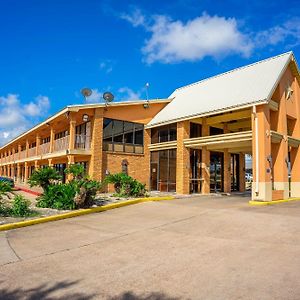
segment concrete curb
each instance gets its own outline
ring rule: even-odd
[[[172,196],[167,196],[165,197],[157,197],[141,198],[109,204],[104,206],[95,207],[95,208],[82,209],[61,214],[40,218],[29,220],[13,223],[0,225],[0,231],[4,231],[23,227],[49,222],[65,219],[88,214],[94,213],[101,212],[117,208],[131,205],[145,202],[171,200],[176,199]]]
[[[294,201],[300,201],[300,198],[291,198],[289,199],[280,200],[270,201],[260,201],[250,200],[249,203],[251,206],[262,206],[278,204],[283,203]]]

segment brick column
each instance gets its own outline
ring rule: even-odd
[[[253,166],[253,174],[252,195],[252,199],[257,200],[270,201],[272,198],[272,190],[271,175],[271,171],[269,163],[267,159],[271,152],[271,140],[270,135],[266,134],[270,131],[270,111],[268,105],[257,105],[257,111],[256,115],[258,122],[258,141],[259,145],[258,158],[259,168],[258,189],[258,193],[256,193],[256,146],[255,117],[256,116],[252,115],[252,150],[253,158],[252,162]]]
[[[70,113],[70,117],[69,132],[69,150],[74,150],[75,146],[75,142],[76,126],[76,122],[75,117],[73,113]]]
[[[6,175],[9,177],[11,177],[11,165],[10,164],[8,165],[7,166],[8,173],[7,171],[8,174]]]
[[[245,155],[244,153],[240,153],[239,156],[239,190],[240,192],[244,192],[245,190]]]
[[[24,182],[27,183],[29,172],[28,168],[28,164],[26,161],[24,165],[25,169],[24,178]]]
[[[25,157],[28,158],[29,154],[29,141],[27,138],[26,143],[26,147],[25,152],[26,150],[25,154]]]
[[[19,162],[17,165],[17,180],[15,181],[20,182],[21,180],[21,167]]]
[[[68,167],[69,167],[74,164],[75,164],[75,159],[74,155],[69,155],[67,156],[68,160]],[[72,180],[73,178],[72,174],[67,174],[66,181],[68,182]]]
[[[12,149],[12,153],[13,161],[15,161],[16,160],[15,155],[15,148]]]
[[[11,176],[14,180],[15,174],[15,167],[13,163],[11,166]]]
[[[290,152],[291,172],[291,197],[300,197],[300,167],[299,169],[300,163],[300,147],[292,147]],[[295,138],[300,138],[300,99],[299,86],[297,78],[294,78],[294,91],[295,95],[294,96],[296,100],[295,103],[297,115],[297,119],[295,121],[295,125],[294,130],[292,136]]]
[[[202,165],[202,180],[203,178],[202,184],[202,188],[201,192],[202,194],[206,194],[210,193],[210,151],[206,149],[208,148],[205,146],[206,147],[202,147],[202,159],[201,157]],[[202,121],[202,136],[208,136],[209,134],[209,125],[207,125],[206,120],[206,118],[203,118]]]
[[[20,159],[21,151],[21,144],[19,144],[18,147],[18,159]]]
[[[36,155],[37,157],[40,153],[41,138],[38,134],[36,137]]]
[[[53,159],[48,159],[48,166],[52,168],[53,166]]]
[[[190,122],[188,121],[177,122],[177,148],[176,171],[176,193],[181,194],[190,194],[190,181],[189,183],[190,175],[189,173],[190,169],[190,150],[184,146],[183,140],[189,138],[190,134]]]
[[[229,152],[228,149],[224,149],[224,172],[223,170],[224,176],[224,192],[226,193],[230,193],[231,191],[231,172],[230,159],[231,157]]]
[[[35,170],[38,170],[39,168],[39,161],[37,159],[35,162]]]
[[[284,190],[283,198],[285,199],[289,197],[288,169],[287,160],[288,162],[288,152],[287,129],[287,118],[286,101],[287,103],[286,96],[286,82],[281,81],[279,85],[279,95],[281,95],[281,98],[279,102],[277,131],[285,137],[278,143],[271,143],[271,151],[273,163],[274,185],[275,190]]]
[[[96,108],[95,110],[94,117],[91,123],[91,157],[90,161],[89,174],[93,179],[98,180],[102,180],[103,172],[102,153],[103,145],[103,109],[101,108]]]
[[[145,168],[144,173],[145,171],[148,175],[147,178],[148,178],[147,182],[144,183],[146,183],[146,187],[149,191],[150,187],[150,164],[151,154],[148,147],[151,143],[151,129],[146,129],[148,130],[144,130],[144,148],[145,164]]]
[[[55,151],[54,147],[55,131],[51,126],[50,133],[50,145],[49,149],[50,147],[49,153],[51,153]]]

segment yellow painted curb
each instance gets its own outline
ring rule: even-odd
[[[294,201],[299,201],[300,199],[300,198],[290,198],[288,199],[279,200],[271,201],[262,201],[250,200],[249,203],[251,206],[261,206],[272,205],[276,204],[289,202]]]
[[[175,198],[172,196],[168,196],[164,197],[155,197],[141,198],[109,204],[104,206],[95,207],[95,208],[82,209],[61,214],[29,220],[12,223],[8,224],[0,225],[0,231],[4,231],[33,225],[43,223],[60,220],[88,214],[105,211],[121,207],[145,202],[154,201],[172,200]]]

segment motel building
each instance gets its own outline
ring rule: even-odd
[[[64,169],[74,163],[82,163],[92,179],[103,180],[108,173],[125,172],[147,185],[148,190],[167,192],[175,192],[179,194],[200,193],[204,194],[220,192],[228,193],[236,191],[245,192],[245,155],[251,155],[253,176],[252,189],[252,199],[266,201],[300,197],[300,111],[299,71],[293,52],[283,54],[243,67],[176,89],[169,98],[146,101],[117,102],[108,104],[86,104],[69,106],[9,142],[0,148],[0,175],[14,178],[17,183],[25,184],[33,171],[44,166],[55,167],[64,177]]]

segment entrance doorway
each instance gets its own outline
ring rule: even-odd
[[[150,180],[151,186],[151,190],[159,191],[164,192],[176,192],[176,149],[171,149],[169,150],[163,150],[159,151],[151,152],[151,160],[150,164],[151,168],[151,176]]]
[[[223,190],[223,173],[224,161],[224,157],[223,153],[219,152],[211,152],[210,155],[210,191],[215,193],[224,191]]]
[[[191,170],[190,189],[190,193],[201,193],[202,179],[201,178],[201,150],[193,149],[192,149],[190,153],[190,164]]]

